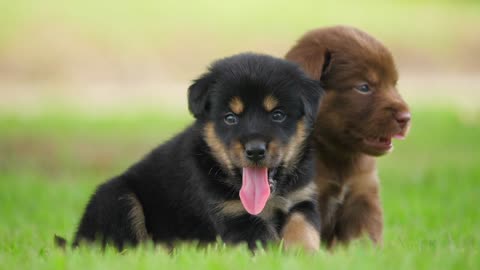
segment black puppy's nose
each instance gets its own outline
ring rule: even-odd
[[[257,140],[252,140],[254,141],[247,142],[245,145],[245,151],[247,158],[251,160],[252,161],[257,162],[263,159],[264,159],[266,152],[266,148],[267,146],[265,142]]]

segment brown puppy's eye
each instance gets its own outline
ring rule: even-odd
[[[276,122],[282,122],[286,119],[286,115],[283,111],[279,110],[276,110],[272,112],[271,116],[273,121]]]
[[[227,125],[234,125],[238,124],[238,116],[237,116],[233,113],[230,112],[225,115],[224,120]]]
[[[364,84],[361,84],[355,87],[355,91],[356,90],[361,93],[363,94],[367,94],[367,93],[371,92],[371,88],[370,87],[367,83],[362,83]]]

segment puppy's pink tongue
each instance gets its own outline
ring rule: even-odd
[[[244,167],[243,172],[242,186],[240,190],[240,198],[243,205],[247,212],[253,215],[258,215],[264,208],[270,195],[270,187],[268,181],[268,168],[254,168]]]

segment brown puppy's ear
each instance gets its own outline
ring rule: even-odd
[[[198,79],[194,81],[192,85],[188,89],[188,107],[190,111],[194,116],[195,118],[200,119],[206,116],[208,112],[209,108],[209,104],[208,100],[209,94],[211,88],[215,82],[215,75],[211,72],[210,72],[203,75]]]
[[[304,84],[303,88],[301,92],[301,99],[304,106],[304,114],[309,125],[313,126],[316,118],[320,101],[324,94],[324,91],[320,84],[322,84],[318,81],[309,79]]]
[[[327,74],[330,69],[332,60],[332,52],[328,49],[321,50],[313,44],[301,44],[299,43],[288,52],[285,58],[300,65],[305,72],[310,78],[321,81],[323,77]]]
[[[332,53],[331,51],[327,49],[324,54],[322,67],[321,69],[321,73],[320,80],[321,82],[325,75],[326,76],[331,69],[332,63]]]

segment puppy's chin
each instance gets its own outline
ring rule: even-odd
[[[370,156],[379,157],[387,154],[393,151],[393,144],[387,145],[378,146],[374,146],[369,144],[363,144],[363,145],[361,148],[361,152],[365,154]]]
[[[371,156],[381,156],[389,153],[393,151],[394,147],[393,141],[396,139],[403,140],[406,136],[407,131],[402,131],[404,132],[396,133],[393,135],[371,136],[365,136],[360,140],[360,144],[359,149],[364,153]]]

